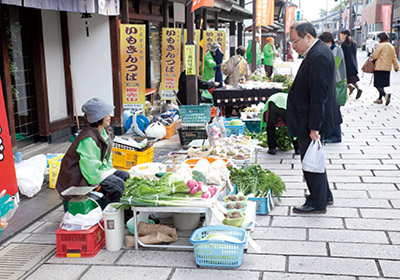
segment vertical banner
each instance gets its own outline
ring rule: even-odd
[[[186,75],[196,75],[196,66],[195,49],[195,45],[185,45],[184,48],[185,52],[184,57],[185,64],[186,66],[185,71],[186,69]]]
[[[175,99],[174,91],[178,91],[178,83],[181,70],[180,71],[181,57],[181,35],[182,37],[181,29],[177,28],[162,28],[162,54],[161,71],[162,75],[161,84],[161,100],[170,100]]]
[[[11,196],[18,192],[17,182],[13,156],[10,136],[8,122],[3,95],[1,80],[0,77],[0,168],[2,175],[0,178],[0,193],[5,189],[7,193]]]
[[[197,65],[200,65],[200,30],[195,30],[194,38],[196,45],[196,59]],[[184,44],[183,53],[183,57],[186,57],[185,50],[185,45],[187,41],[187,29],[184,29],[184,35],[183,46]],[[186,69],[186,59],[184,59],[183,62],[183,69]]]
[[[192,13],[197,9],[201,7],[214,7],[214,0],[193,0],[192,2],[191,13]]]
[[[274,11],[275,1],[273,0],[256,0],[256,26],[274,25]]]
[[[285,30],[285,34],[288,34],[290,32],[290,28],[292,24],[293,25],[295,13],[295,6],[288,6],[290,7],[286,7],[286,15]]]
[[[391,4],[385,4],[387,5],[382,5],[382,9],[381,7],[382,13],[383,31],[391,32],[390,28],[391,12]]]
[[[146,74],[146,67],[145,58],[146,60],[145,50],[146,30],[145,25],[140,25],[120,24],[120,42],[121,64],[122,89],[123,93],[123,109],[144,110],[146,84],[145,86]]]
[[[225,56],[226,52],[226,32],[224,31],[208,31],[204,30],[203,33],[203,65],[204,63],[204,58],[207,53],[210,49],[213,43],[217,42],[221,45],[221,49]]]

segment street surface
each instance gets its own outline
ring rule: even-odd
[[[316,215],[297,215],[292,212],[292,206],[303,204],[306,186],[303,180],[299,156],[294,156],[292,151],[284,152],[278,151],[276,155],[268,155],[264,150],[258,157],[261,164],[283,178],[288,190],[269,215],[257,216],[257,224],[251,235],[262,251],[257,252],[250,246],[244,255],[241,267],[237,269],[204,269],[197,268],[192,251],[157,250],[124,248],[115,252],[108,252],[104,247],[94,258],[55,258],[56,238],[54,232],[58,227],[63,213],[60,208],[46,216],[0,247],[4,251],[11,242],[29,248],[38,244],[48,245],[51,253],[35,264],[23,268],[16,266],[14,275],[28,273],[27,279],[49,280],[100,279],[136,280],[151,279],[193,280],[214,279],[237,279],[250,280],[269,279],[356,280],[400,279],[400,83],[400,74],[392,71],[392,87],[388,92],[392,93],[392,103],[388,106],[373,104],[379,93],[370,84],[370,74],[360,74],[360,87],[364,92],[359,100],[355,100],[355,92],[350,96],[346,105],[341,109],[344,121],[342,127],[343,143],[325,145],[325,152],[328,177],[335,201],[333,206],[329,206],[326,214]],[[365,52],[359,52],[358,63],[360,69],[367,56]],[[301,61],[296,61],[297,67]]]

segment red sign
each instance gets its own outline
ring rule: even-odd
[[[290,7],[286,7],[286,17],[285,34],[286,34],[290,32],[290,28],[294,21],[295,11],[295,6],[288,6]]]
[[[0,78],[0,168],[1,172],[0,181],[0,193],[5,189],[10,196],[15,195],[18,191],[17,182],[13,156],[11,142],[7,117],[3,95],[1,80]]]
[[[390,29],[391,11],[391,4],[385,4],[387,5],[382,5],[382,17],[383,27],[383,31],[389,31],[390,33]]]
[[[213,7],[214,5],[214,0],[193,0],[192,3],[191,13],[193,13],[193,11],[201,7]]]

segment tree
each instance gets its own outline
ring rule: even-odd
[[[319,12],[319,16],[322,17],[327,15],[327,13],[326,9],[320,9]]]

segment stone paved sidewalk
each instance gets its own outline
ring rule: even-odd
[[[369,83],[369,76],[365,75],[359,85],[364,91],[360,100],[355,100],[355,93],[350,97],[348,102],[342,109],[344,120],[342,127],[343,143],[325,145],[328,177],[336,203],[328,208],[327,214],[307,216],[294,214],[291,210],[293,206],[303,203],[306,186],[303,181],[299,156],[294,156],[292,152],[278,152],[274,157],[263,151],[259,157],[259,161],[264,168],[270,169],[282,177],[287,186],[287,191],[281,201],[276,203],[276,207],[267,216],[257,216],[257,225],[251,235],[261,248],[261,252],[256,252],[250,245],[244,256],[242,267],[235,269],[213,269],[197,268],[192,251],[157,250],[143,249],[139,251],[124,248],[116,252],[109,252],[103,249],[94,258],[56,258],[54,251],[25,274],[26,279],[117,279],[121,280],[126,279],[202,279],[272,279],[353,280],[400,279],[400,115],[399,106],[400,74],[392,72],[393,94],[392,103],[388,106],[372,104],[378,93]],[[55,247],[55,239],[54,230],[58,227],[62,214],[62,209],[57,209],[28,228],[2,246],[6,247],[9,243],[36,244],[49,244]],[[360,53],[359,65],[365,60],[365,53]]]

